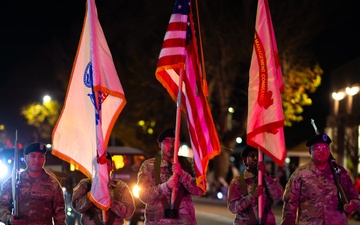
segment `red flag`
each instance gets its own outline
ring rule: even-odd
[[[177,102],[177,96],[179,88],[179,79],[180,69],[184,69],[181,103],[181,109],[185,112],[190,135],[191,144],[194,154],[195,169],[197,178],[197,185],[206,193],[206,174],[209,160],[220,153],[220,144],[211,113],[203,88],[202,81],[201,72],[195,35],[190,0],[177,0],[173,10],[158,61],[156,72],[156,77],[161,84],[165,87],[174,101]]]
[[[280,92],[283,92],[282,74],[279,61],[277,47],[267,0],[259,0],[258,3],[253,51],[249,75],[248,100],[247,144],[259,149],[271,158],[279,165],[282,166],[286,156],[286,152],[283,127],[284,125],[284,118],[282,106],[282,102]]]
[[[87,0],[87,12],[84,20],[84,24],[67,92],[65,103],[61,114],[53,131],[53,149],[52,153],[62,159],[77,166],[79,170],[92,179],[92,186],[89,197],[97,206],[103,210],[107,210],[110,206],[110,200],[107,185],[109,179],[106,162],[105,154],[111,131],[116,120],[126,103],[124,92],[115,68],[112,57],[103,32],[97,16],[97,10],[94,0]]]

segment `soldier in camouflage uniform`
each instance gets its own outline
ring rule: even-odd
[[[291,225],[295,224],[308,225],[341,225],[348,224],[347,220],[347,216],[359,208],[360,204],[358,194],[347,172],[342,166],[337,166],[340,170],[340,181],[349,203],[344,205],[339,203],[338,190],[333,175],[331,166],[328,160],[331,155],[330,150],[331,139],[325,134],[318,134],[309,139],[306,144],[311,155],[311,161],[308,163],[297,168],[293,173],[289,179],[284,191],[283,200],[282,225]]]
[[[142,190],[139,197],[142,202],[146,204],[144,225],[196,225],[195,210],[191,195],[201,196],[203,192],[196,184],[196,181],[192,166],[186,157],[178,157],[180,163],[170,163],[173,161],[174,151],[175,129],[171,128],[163,131],[158,138],[159,147],[161,148],[161,154],[153,158],[144,161],[138,173],[138,184]],[[172,190],[176,184],[175,200],[173,203],[173,207],[170,206]]]
[[[12,191],[12,179],[10,178],[3,183],[0,195],[0,221],[6,224],[18,225],[65,225],[66,221],[64,197],[62,189],[57,179],[44,170],[46,148],[44,144],[40,143],[33,143],[26,147],[24,154],[24,159],[27,166],[26,170],[20,173],[20,187],[18,192],[19,206],[18,218],[11,215],[13,206]]]
[[[115,180],[111,179],[112,163],[112,159],[111,155],[107,152],[106,156],[107,160],[107,166],[109,174],[109,179],[108,188],[110,196],[110,209],[106,211],[107,223],[105,224],[118,225],[123,225],[125,219],[129,219],[135,211],[135,203],[131,192],[127,184],[120,180]],[[95,206],[92,201],[88,197],[88,193],[91,189],[91,181],[88,177],[80,181],[78,185],[74,188],[73,192],[72,201],[72,206],[75,211],[82,214],[81,219],[81,223],[84,225],[101,225],[103,221],[102,210]]]
[[[275,216],[271,209],[273,203],[281,201],[283,193],[283,189],[279,181],[278,177],[271,176],[266,174],[264,161],[258,162],[258,150],[247,145],[241,153],[242,161],[246,168],[243,174],[233,178],[228,188],[227,206],[230,212],[236,215],[233,225],[240,225],[259,224],[258,207],[258,195],[263,195],[262,200],[264,208],[262,211],[262,220],[261,224],[272,225],[276,224]],[[264,185],[257,185],[258,181],[258,170],[260,170],[264,176],[262,181]]]

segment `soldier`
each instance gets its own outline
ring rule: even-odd
[[[142,189],[139,196],[141,201],[146,204],[144,225],[196,225],[195,211],[192,199],[192,195],[198,196],[202,196],[202,190],[197,186],[192,167],[189,161],[183,157],[179,157],[179,163],[173,163],[175,134],[175,129],[171,128],[165,130],[159,135],[157,140],[161,149],[161,155],[149,159],[143,162],[138,173],[138,184]],[[173,187],[176,187],[176,197],[172,208],[170,204]]]
[[[290,177],[286,185],[283,197],[282,225],[305,224],[313,224],[340,225],[348,224],[347,219],[347,215],[352,213],[360,207],[359,196],[347,172],[342,166],[338,166],[339,170],[339,181],[347,198],[350,203],[344,204],[339,200],[338,190],[332,168],[329,162],[330,152],[330,147],[331,139],[325,134],[319,134],[312,137],[307,141],[306,146],[309,147],[309,152],[311,155],[311,161],[308,163],[297,168]]]
[[[228,188],[228,195],[227,202],[228,208],[231,213],[236,214],[233,225],[238,225],[259,224],[258,207],[258,199],[259,195],[263,196],[262,198],[264,207],[261,224],[272,225],[276,224],[275,216],[271,209],[273,204],[280,201],[283,193],[283,189],[277,177],[266,174],[264,161],[258,162],[258,150],[250,146],[246,146],[241,154],[242,161],[246,168],[243,174],[233,178]],[[257,185],[258,179],[258,169],[264,174],[263,185]]]
[[[135,204],[133,196],[128,186],[124,181],[120,180],[115,180],[111,179],[112,163],[112,159],[111,155],[107,151],[106,155],[107,161],[107,167],[109,175],[109,179],[108,188],[110,196],[110,209],[106,211],[106,224],[119,225],[123,225],[125,219],[129,219],[135,211]],[[92,201],[88,197],[88,193],[91,189],[91,182],[90,178],[85,178],[80,181],[73,191],[72,202],[72,206],[75,211],[82,214],[81,219],[81,223],[84,225],[101,225],[104,220],[102,216],[102,210],[95,206]]]
[[[4,182],[0,194],[0,221],[6,224],[17,225],[36,225],[40,224],[45,225],[62,225],[66,224],[65,205],[63,191],[57,179],[44,170],[44,166],[46,158],[46,148],[44,144],[40,143],[32,143],[25,148],[24,155],[24,159],[27,166],[25,170],[20,173],[20,186],[18,194],[19,204],[19,211],[17,217],[13,216],[11,209],[13,208],[12,189],[12,181],[11,177]]]

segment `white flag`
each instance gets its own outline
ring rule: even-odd
[[[62,159],[77,166],[79,170],[92,179],[92,187],[90,193],[90,198],[100,209],[107,210],[110,206],[110,200],[107,185],[109,179],[106,162],[106,149],[113,126],[116,120],[126,103],[123,89],[116,71],[110,51],[100,24],[98,19],[96,6],[94,0],[87,0],[87,12],[85,18],[82,32],[68,88],[64,106],[61,114],[53,131],[53,149],[52,153]]]

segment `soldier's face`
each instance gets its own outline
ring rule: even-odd
[[[44,153],[35,152],[31,152],[27,155],[25,155],[25,161],[29,170],[33,172],[38,172],[42,171],[42,169],[44,165],[46,158]]]
[[[315,144],[311,146],[311,156],[313,160],[316,165],[322,165],[327,164],[330,153],[330,147],[328,144],[324,143],[315,143]]]
[[[166,137],[160,144],[161,152],[162,150],[162,155],[165,160],[172,160],[174,153],[174,144],[175,138],[170,137]]]
[[[110,174],[113,169],[112,162],[112,160],[108,159],[107,160],[107,164],[108,174]]]
[[[249,169],[249,170],[253,171],[257,171],[258,156],[258,152],[256,151],[250,151],[247,156],[246,159],[246,163]]]

